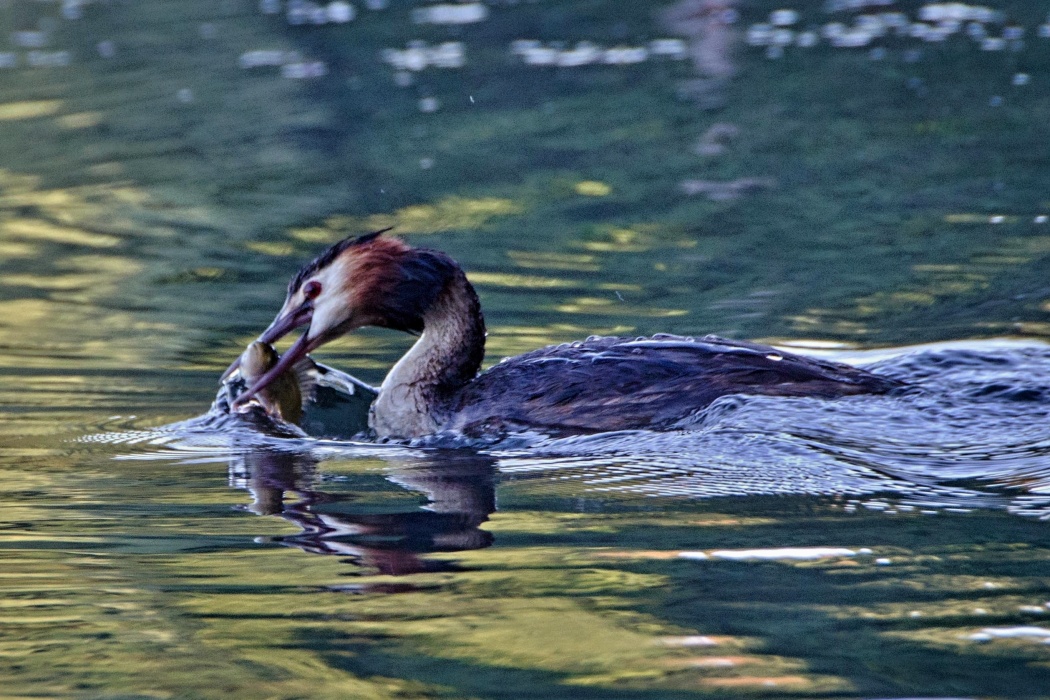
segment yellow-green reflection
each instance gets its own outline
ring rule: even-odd
[[[598,181],[581,181],[575,184],[574,189],[577,194],[593,197],[602,197],[607,196],[612,193],[612,188],[606,183]]]
[[[296,252],[295,247],[291,244],[276,242],[266,242],[255,241],[244,244],[245,249],[257,253],[273,256],[289,256]]]
[[[943,303],[972,297],[989,289],[993,283],[1009,275],[1011,271],[1039,260],[1050,250],[1050,236],[1006,236],[1000,238],[989,249],[974,253],[959,262],[945,263],[920,263],[911,266],[912,281],[902,288],[881,291],[855,299],[853,307],[845,310],[829,309],[809,309],[806,314],[793,315],[789,319],[797,330],[827,328],[837,334],[860,336],[872,334],[867,322],[890,313],[899,313],[930,308]],[[1025,321],[1012,323],[988,321],[979,325],[997,332],[1018,332],[1040,336],[1047,336],[1047,324],[1036,321]],[[946,223],[990,226],[988,215],[954,214],[945,217]],[[997,217],[1003,220],[991,226],[1017,222],[1019,217]]]
[[[571,314],[589,314],[622,316],[626,315],[642,317],[661,318],[684,316],[690,312],[685,309],[668,309],[627,304],[616,298],[584,296],[575,298],[553,307],[556,312]]]
[[[481,228],[495,218],[521,214],[525,210],[522,204],[510,199],[494,197],[469,198],[452,196],[443,198],[435,202],[407,206],[388,214],[377,214],[366,217],[335,216],[328,219],[324,227],[293,229],[289,233],[293,238],[310,243],[331,242],[351,233],[371,231],[386,228],[393,228],[396,234],[421,234],[460,230],[471,230]]]
[[[601,269],[595,255],[546,252],[539,252],[510,250],[506,255],[519,267],[531,269],[567,270],[586,272],[595,272]]]
[[[574,246],[598,253],[643,253],[660,248],[692,249],[698,247],[698,241],[691,237],[657,224],[637,224],[629,227],[606,225],[594,225],[584,236],[584,240],[574,242]]]
[[[38,118],[55,114],[61,110],[64,103],[60,100],[38,100],[7,103],[0,104],[0,121],[9,121]]]
[[[814,82],[864,84],[863,95],[841,89],[822,95],[828,114],[814,120],[804,74],[753,61],[723,111],[744,135],[713,163],[688,152],[708,118],[674,92],[691,78],[689,65],[627,74],[608,68],[544,78],[518,70],[492,72],[483,55],[506,56],[505,32],[472,33],[469,79],[504,97],[426,115],[373,64],[383,45],[417,35],[405,12],[363,12],[357,25],[294,30],[248,3],[73,3],[87,9],[84,20],[57,22],[48,41],[75,42],[75,63],[64,70],[4,70],[3,161],[24,174],[0,171],[0,548],[0,695],[42,697],[554,697],[957,696],[1004,697],[1050,685],[1045,646],[1020,638],[974,643],[969,636],[988,625],[1044,624],[1047,540],[1044,525],[991,511],[955,517],[844,515],[813,499],[626,500],[594,495],[561,474],[500,484],[499,510],[476,529],[496,536],[492,548],[419,555],[431,562],[459,561],[464,570],[383,576],[373,560],[356,563],[290,546],[302,527],[266,511],[267,502],[229,485],[225,463],[207,450],[166,451],[165,438],[133,431],[201,413],[216,390],[216,376],[280,307],[286,278],[325,243],[389,224],[405,234],[433,234],[473,271],[491,328],[488,360],[590,335],[715,331],[753,337],[796,333],[892,342],[1018,331],[1050,336],[1046,299],[1008,301],[1040,289],[1049,237],[1021,230],[1042,181],[1030,144],[1046,143],[1039,97],[996,119],[959,108],[959,118],[930,120],[931,101],[901,106],[897,64],[876,75],[866,57],[837,58]],[[364,459],[319,465],[332,492],[315,513],[422,513],[423,496],[378,477],[382,464]],[[801,543],[869,547],[892,562],[739,563],[683,561],[678,552]],[[331,82],[310,84],[237,67],[239,54],[262,46],[338,56]],[[379,332],[358,334],[325,348],[320,358],[377,381],[412,339]],[[680,197],[678,185],[701,167],[719,179],[768,173],[782,184],[752,199],[717,204]],[[652,37],[653,3],[626,3],[605,14],[584,3],[561,3],[556,12]],[[1010,197],[979,195],[1002,214],[945,214],[939,202],[967,197],[974,183],[1003,184]],[[61,3],[6,3],[0,19],[25,30]],[[967,141],[916,145],[902,133]],[[749,304],[753,291],[778,290],[770,305]],[[127,454],[171,454],[171,460],[126,461]],[[99,42],[113,37],[118,54],[103,59]],[[509,6],[491,10],[510,24],[519,10]],[[436,167],[421,177],[421,156],[432,153]],[[333,210],[351,212],[304,229]],[[992,85],[976,83],[982,107]],[[938,225],[909,228],[914,215]],[[981,300],[997,304],[967,316]]]
[[[564,279],[532,275],[523,275],[507,273],[470,272],[469,279],[475,286],[490,286],[531,289],[556,289],[577,287],[579,283]]]

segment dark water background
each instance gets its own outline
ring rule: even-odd
[[[358,5],[352,23],[298,27],[246,0],[59,3],[0,1],[0,25],[18,68],[0,68],[0,559],[0,696],[94,698],[339,698],[1050,697],[1050,481],[1050,349],[1041,340],[1050,334],[1050,50],[1045,3],[995,2],[994,37],[1021,26],[1024,36],[990,52],[961,32],[940,43],[893,36],[858,49],[788,47],[780,59],[741,39],[778,4],[747,2],[727,30],[729,71],[698,58],[564,68],[526,66],[509,48],[515,39],[631,46],[693,30],[661,19],[668,2],[493,2],[486,22],[455,27],[414,24],[410,1]],[[692,431],[550,440],[534,435],[481,451],[275,439],[242,428],[205,431],[165,427],[205,412],[222,369],[271,318],[296,267],[339,236],[392,224],[412,243],[443,248],[463,263],[480,291],[490,329],[487,361],[590,334],[714,333],[810,347],[914,382],[915,392],[838,401],[735,399],[719,401]],[[377,384],[411,339],[369,330],[325,349],[323,360]],[[461,40],[467,65],[397,74],[381,50]],[[284,78],[279,67],[241,68],[247,50],[299,52],[285,62],[327,66],[318,79]],[[799,26],[855,21],[861,10],[832,12],[806,2]],[[917,15],[918,3],[901,3],[885,9]],[[687,193],[691,179],[716,196]]]

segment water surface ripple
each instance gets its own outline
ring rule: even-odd
[[[892,496],[902,508],[998,508],[1050,518],[1050,470],[1046,458],[1050,445],[1050,346],[1035,342],[981,341],[843,354],[838,357],[907,383],[908,388],[885,396],[858,396],[835,399],[736,396],[722,397],[699,415],[691,428],[668,432],[628,431],[567,437],[526,434],[508,436],[493,445],[444,436],[407,445],[311,439],[307,437],[267,434],[244,418],[213,413],[158,430],[104,433],[86,439],[137,445],[129,459],[221,460],[255,450],[311,455],[314,460],[376,457],[402,463],[406,458],[450,448],[469,448],[491,457],[506,480],[541,480],[557,490],[576,489],[590,493],[696,498],[736,496],[803,495],[863,498],[859,503],[875,509],[891,507],[871,497],[876,494]]]

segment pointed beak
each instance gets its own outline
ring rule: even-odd
[[[313,314],[313,306],[309,302],[289,311],[280,313],[263,333],[258,337],[258,341],[271,344],[282,338],[296,328],[310,324]],[[241,364],[240,355],[236,360],[230,365],[220,378],[220,382],[225,382]],[[255,387],[256,391],[266,385]],[[264,376],[269,376],[272,371]],[[261,383],[262,377],[257,384]],[[272,377],[266,383],[268,384]]]

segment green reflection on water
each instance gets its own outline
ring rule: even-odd
[[[974,643],[967,636],[989,625],[1041,624],[1050,587],[1046,526],[997,513],[918,515],[844,514],[833,501],[741,498],[723,502],[601,500],[557,479],[512,480],[498,487],[499,509],[477,527],[495,536],[493,547],[423,557],[460,567],[401,576],[382,574],[377,557],[358,565],[282,545],[301,531],[229,486],[224,462],[116,461],[118,455],[164,450],[75,440],[174,421],[201,412],[215,391],[215,375],[272,316],[294,267],[340,235],[393,224],[413,242],[447,249],[465,264],[480,289],[492,329],[489,360],[594,333],[715,332],[748,337],[804,336],[886,344],[1018,332],[1047,337],[1047,236],[1032,217],[1048,212],[1046,48],[1005,60],[930,49],[924,63],[872,62],[861,54],[825,53],[784,65],[744,52],[721,111],[712,114],[674,97],[689,65],[539,75],[505,63],[506,42],[527,30],[547,40],[621,41],[623,32],[656,35],[649,2],[554,2],[506,8],[468,37],[479,60],[460,76],[427,76],[425,85],[402,91],[375,64],[379,49],[415,38],[454,39],[452,29],[412,27],[405,8],[367,15],[367,25],[292,33],[247,2],[89,3],[84,21],[57,24],[53,40],[78,58],[68,69],[4,71],[0,81],[0,472],[5,484],[0,515],[0,692],[7,697],[584,697],[1030,695],[1050,686],[1050,648],[1027,639]],[[376,461],[322,462],[320,472],[346,480],[320,485],[362,511],[420,512],[423,497],[382,480]],[[808,562],[749,563],[683,560],[678,552],[788,545],[872,547],[873,556]],[[315,53],[337,67],[331,82],[309,85],[237,68],[239,53],[262,46]],[[325,358],[376,383],[409,340],[369,331],[332,346]],[[729,180],[772,177],[776,185],[730,201],[685,196],[682,179]],[[1019,60],[1037,79],[997,112],[985,105]],[[3,30],[28,28],[57,3],[3,3]],[[741,133],[714,159],[693,150],[715,123],[733,123]],[[443,98],[441,112],[419,114],[418,97],[431,90]],[[758,1],[743,8],[746,21],[762,19],[775,3]],[[933,93],[919,100],[902,86],[919,76]],[[214,24],[221,41],[203,40],[204,22]],[[103,40],[115,41],[115,58],[98,55]]]
[[[950,516],[843,514],[835,503],[796,499],[736,499],[716,504],[563,498],[556,482],[509,482],[500,487],[501,507],[484,527],[496,535],[494,547],[430,557],[458,563],[455,570],[392,577],[327,556],[266,544],[297,530],[281,520],[230,509],[248,496],[227,487],[221,466],[163,462],[93,462],[83,453],[55,460],[28,460],[38,469],[5,473],[9,494],[0,546],[4,551],[1,664],[6,694],[48,693],[61,696],[136,694],[251,697],[346,697],[674,697],[745,694],[822,696],[916,693],[1011,695],[1017,687],[1047,683],[1050,648],[1030,641],[975,643],[965,637],[988,625],[1038,624],[1047,590],[1050,542],[1041,523],[996,513]],[[352,497],[337,512],[364,514],[378,502],[405,512],[406,494],[365,461],[331,465],[344,481],[319,484],[330,497]],[[676,552],[786,545],[872,547],[872,555],[801,562],[754,563],[682,560]]]

